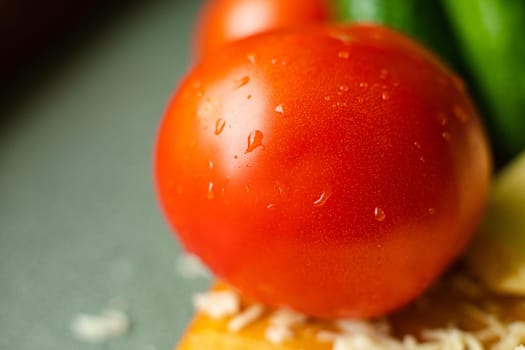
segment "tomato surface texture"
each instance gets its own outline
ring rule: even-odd
[[[475,231],[484,206],[490,174],[490,159],[485,135],[476,112],[460,80],[420,46],[398,34],[377,26],[357,25],[348,27],[319,27],[262,34],[228,45],[196,67],[184,81],[170,103],[159,131],[155,165],[157,187],[163,209],[174,231],[188,250],[196,254],[220,277],[248,296],[273,306],[286,306],[307,314],[322,317],[365,317],[381,315],[406,304],[427,288],[464,248]]]
[[[197,58],[209,54],[225,44],[254,34],[281,28],[304,26],[327,21],[330,15],[329,6],[329,0],[208,0],[201,10],[197,23],[194,40],[194,54]]]

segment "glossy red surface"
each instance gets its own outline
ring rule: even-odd
[[[321,27],[261,35],[237,42],[207,58],[191,72],[171,101],[160,130],[156,152],[156,178],[161,204],[174,230],[187,249],[201,257],[215,273],[247,295],[274,306],[285,305],[305,313],[321,317],[364,317],[380,315],[399,307],[419,295],[463,249],[474,233],[485,202],[490,172],[490,160],[486,139],[477,114],[458,79],[426,51],[400,35],[379,27],[365,25],[349,27]]]

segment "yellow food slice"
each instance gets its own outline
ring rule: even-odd
[[[236,332],[229,330],[229,325],[235,316],[224,318],[217,320],[203,313],[199,313],[195,316],[182,340],[176,350],[183,350],[205,349],[228,350],[246,349],[261,350],[272,350],[276,349],[280,350],[297,349],[331,349],[331,344],[318,342],[316,336],[321,329],[328,329],[328,323],[319,321],[317,322],[309,322],[293,329],[294,337],[280,344],[273,343],[266,338],[265,334],[269,326],[269,319],[273,310],[265,309],[260,316],[253,322],[249,324],[241,330]],[[215,291],[219,291],[230,290],[224,283],[218,283],[210,290]],[[241,304],[243,311],[249,308],[255,304],[246,300],[242,300]],[[316,344],[316,347],[312,347],[312,344]]]
[[[525,153],[524,153],[499,174],[492,185],[486,215],[481,227],[481,232],[475,241],[467,256],[467,260],[472,271],[492,290],[496,292],[525,296]]]
[[[249,349],[254,350],[267,350],[312,349],[329,350],[333,347],[327,342],[323,343],[319,342],[315,337],[317,325],[304,326],[296,330],[293,339],[284,342],[280,344],[275,344],[266,339],[265,335],[265,330],[268,323],[267,315],[245,329],[238,332],[232,332],[227,330],[227,321],[219,321],[213,320],[202,314],[198,314],[195,318],[183,339],[177,348],[179,350],[203,350],[205,349],[226,350]]]

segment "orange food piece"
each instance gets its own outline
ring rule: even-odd
[[[362,328],[362,325],[387,326],[387,336],[379,341],[385,341],[385,350],[402,348],[409,343],[443,346],[448,341],[476,342],[484,349],[507,349],[511,350],[525,342],[525,299],[521,298],[492,295],[475,280],[463,271],[456,271],[449,274],[415,302],[380,321],[361,322],[356,329]],[[200,350],[204,349],[229,350],[249,349],[254,350],[296,350],[300,349],[317,350],[334,350],[334,338],[330,339],[330,335],[340,337],[348,334],[341,331],[338,321],[331,321],[307,318],[302,322],[288,327],[293,336],[278,343],[273,342],[266,336],[276,310],[268,308],[253,322],[235,333],[227,328],[233,317],[213,319],[201,312],[197,314],[175,350]],[[255,303],[242,299],[241,312]],[[212,289],[223,290],[229,288],[219,283]]]

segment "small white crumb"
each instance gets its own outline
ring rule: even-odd
[[[494,347],[495,350],[500,350],[513,349],[518,346],[523,344],[523,342],[525,339],[525,322],[519,321],[515,321],[508,324],[507,329],[508,331],[506,335],[500,339],[500,340]]]
[[[271,325],[266,328],[265,333],[265,338],[270,342],[273,344],[280,344],[284,341],[288,339],[292,339],[294,335],[292,330],[288,327],[274,326]]]
[[[441,343],[442,347],[447,349],[454,350],[462,350],[466,349],[471,350],[483,350],[484,348],[481,342],[476,337],[469,333],[456,328],[450,328],[446,329],[441,329],[427,330],[423,331],[422,335],[424,339],[437,341]]]
[[[337,337],[334,341],[332,350],[371,350],[379,348],[377,344],[369,337],[363,334],[356,334],[354,335],[344,335]]]
[[[464,333],[463,336],[464,341],[468,350],[483,350],[484,348],[481,342],[475,337],[471,334],[467,333]]]
[[[124,335],[128,332],[130,323],[128,317],[124,312],[117,310],[107,310],[99,315],[80,314],[76,315],[71,324],[71,329],[76,337],[81,340],[88,342],[97,343],[105,341],[111,338],[119,337]]]
[[[418,343],[417,339],[412,335],[408,334],[410,335],[405,335],[402,340],[402,343],[404,347],[408,350],[413,350],[417,349]]]
[[[259,318],[260,318],[264,311],[264,307],[261,303],[252,305],[242,312],[238,314],[231,319],[228,324],[228,330],[231,332],[237,332],[241,330],[257,320]]]
[[[273,312],[269,318],[269,324],[265,332],[265,336],[271,343],[275,344],[279,344],[288,339],[293,338],[294,334],[292,327],[295,325],[303,323],[306,321],[306,316],[300,313],[291,310],[285,309],[278,309]]]
[[[210,278],[210,273],[200,259],[194,255],[185,253],[177,257],[175,264],[176,271],[184,278],[187,279]]]
[[[290,327],[299,324],[304,323],[307,319],[306,315],[291,310],[285,309],[279,309],[272,313],[269,319],[269,323],[272,325],[277,326]]]
[[[464,344],[456,329],[451,328],[447,329],[429,329],[423,330],[422,335],[422,339],[429,341],[438,341],[442,343],[452,350],[456,350],[458,347],[462,350]]]
[[[513,349],[515,350],[525,350],[525,346],[523,345],[518,345],[518,346]]]
[[[240,306],[240,298],[238,294],[232,291],[228,291],[214,291],[203,293],[199,293],[193,296],[193,304],[196,309],[214,319],[218,319],[233,315],[239,312]]]

